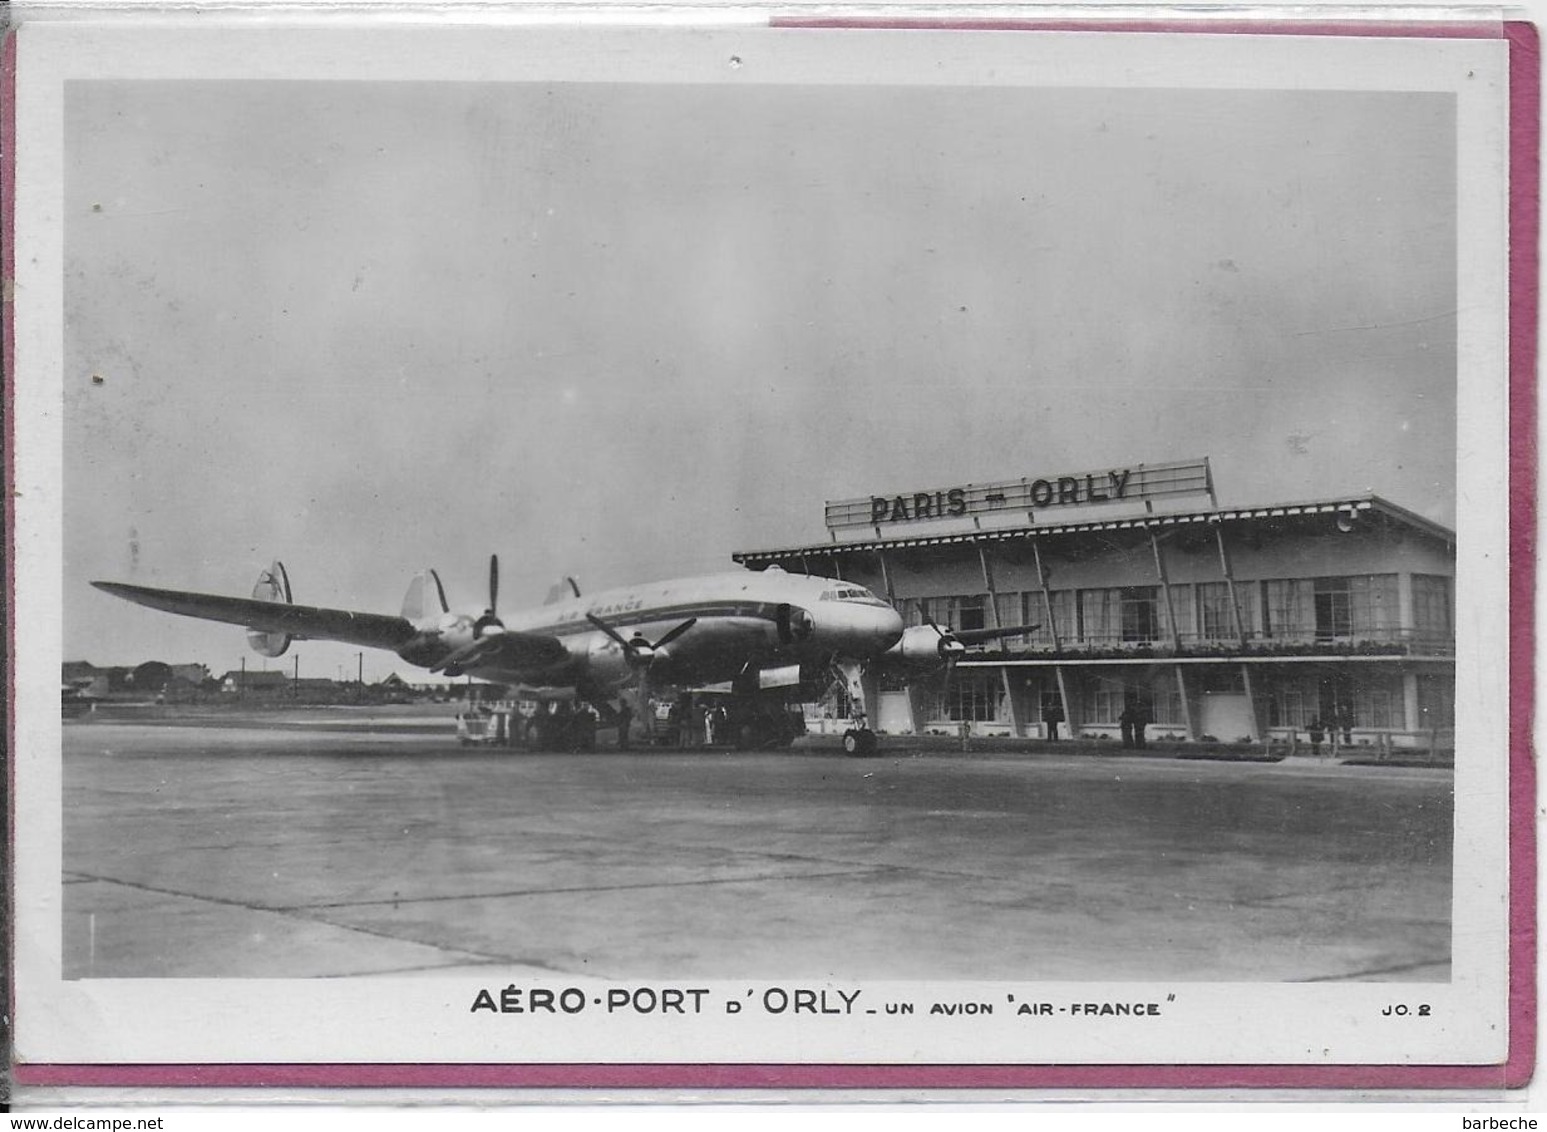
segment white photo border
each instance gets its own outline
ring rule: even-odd
[[[1519,1013],[1511,1005],[1510,841],[1530,833],[1511,826],[1510,682],[1501,642],[1511,640],[1510,564],[1509,417],[1509,40],[1492,38],[1104,33],[788,28],[758,26],[465,28],[205,26],[169,19],[135,25],[23,24],[15,34],[14,357],[11,398],[13,690],[14,958],[17,1082],[65,1083],[46,1069],[99,1066],[288,1065],[324,1067],[399,1066],[467,1066],[537,1067],[542,1082],[578,1084],[597,1066],[893,1066],[911,1082],[929,1065],[969,1083],[969,1067],[1085,1066],[1101,1080],[1125,1084],[1124,1066],[1368,1067],[1397,1084],[1397,1070],[1439,1066],[1499,1069],[1518,1055]],[[1457,730],[1478,757],[1457,761],[1453,981],[1417,988],[1442,1020],[1425,1030],[1379,1023],[1380,1005],[1403,997],[1402,984],[1114,986],[1035,984],[1044,996],[1162,997],[1182,989],[1185,1003],[1140,1034],[1058,1028],[1034,1036],[1003,1017],[966,1031],[848,1024],[806,1028],[784,1021],[707,1023],[663,1042],[644,1020],[580,1018],[537,1029],[469,1015],[472,980],[63,980],[62,957],[60,726],[55,690],[61,646],[63,241],[63,87],[74,78],[389,81],[482,80],[738,83],[755,71],[760,82],[1017,83],[1258,88],[1295,84],[1371,90],[1445,90],[1458,97],[1459,185],[1458,671],[1475,674],[1457,703]],[[881,996],[917,997],[932,984],[863,984]],[[957,998],[1004,991],[1002,985],[951,984]],[[708,985],[712,999],[739,996],[752,982]],[[727,69],[730,56],[758,65]]]

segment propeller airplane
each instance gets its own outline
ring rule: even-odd
[[[869,754],[877,743],[865,720],[867,670],[881,661],[952,667],[970,642],[1028,632],[1028,627],[952,633],[932,622],[906,629],[897,611],[863,587],[836,579],[786,573],[777,567],[663,581],[584,595],[571,578],[567,597],[557,588],[546,605],[500,616],[498,556],[490,556],[488,603],[479,615],[453,612],[438,574],[433,569],[414,576],[397,617],[294,604],[288,573],[279,561],[261,573],[250,599],[98,581],[91,585],[126,600],[167,612],[245,627],[252,649],[270,658],[284,654],[293,640],[318,639],[391,650],[404,660],[433,672],[575,696],[591,705],[606,724],[619,727],[619,746],[628,744],[628,692],[647,710],[652,688],[730,683],[735,694],[748,695],[838,669],[856,703],[855,724],[843,738],[846,753]],[[748,735],[747,742],[766,742],[771,736]]]

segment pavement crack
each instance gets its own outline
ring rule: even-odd
[[[279,907],[178,891],[94,874],[77,874],[84,880],[116,885],[135,890],[173,898],[276,915],[283,918],[309,924],[316,924],[400,943],[410,943],[444,953],[487,963],[510,963],[507,957],[415,939],[406,936],[352,924],[340,924],[326,918],[306,915],[307,906]]]
[[[513,898],[522,897],[697,887],[736,884],[796,881],[860,875],[867,873],[897,871],[891,866],[865,866],[820,873],[807,872],[714,878],[679,881],[608,885],[591,885],[478,893],[462,893],[404,898],[400,897],[360,901],[345,901],[322,904],[292,905],[283,910],[318,910]]]
[[[1447,955],[1429,959],[1335,975],[1313,976],[1291,981],[1305,983],[1316,983],[1357,981],[1377,976],[1396,974],[1431,967],[1442,966],[1449,967],[1451,957]]]

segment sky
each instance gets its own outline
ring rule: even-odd
[[[104,664],[201,661],[218,673],[241,664],[243,633],[140,609],[88,588],[90,578],[244,595],[269,560],[285,561],[299,602],[392,613],[414,572],[436,565],[455,607],[482,607],[489,554],[500,555],[502,610],[537,602],[565,574],[587,589],[730,568],[733,551],[825,541],[824,500],[1209,455],[1221,503],[1261,503],[1372,491],[1446,525],[1455,525],[1456,177],[1454,101],[1450,95],[1313,91],[168,81],[72,83],[66,102],[65,657]],[[303,643],[301,675],[353,674],[355,649]],[[389,653],[366,654],[366,679],[412,670]]]

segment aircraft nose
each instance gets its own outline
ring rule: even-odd
[[[891,648],[903,635],[902,618],[895,609],[884,605],[841,602],[823,605],[816,617],[817,636],[822,645],[852,657],[860,658],[877,656]]]
[[[902,616],[895,609],[888,607],[883,610],[878,608],[874,634],[878,651],[884,652],[889,649],[901,639],[904,628]]]

